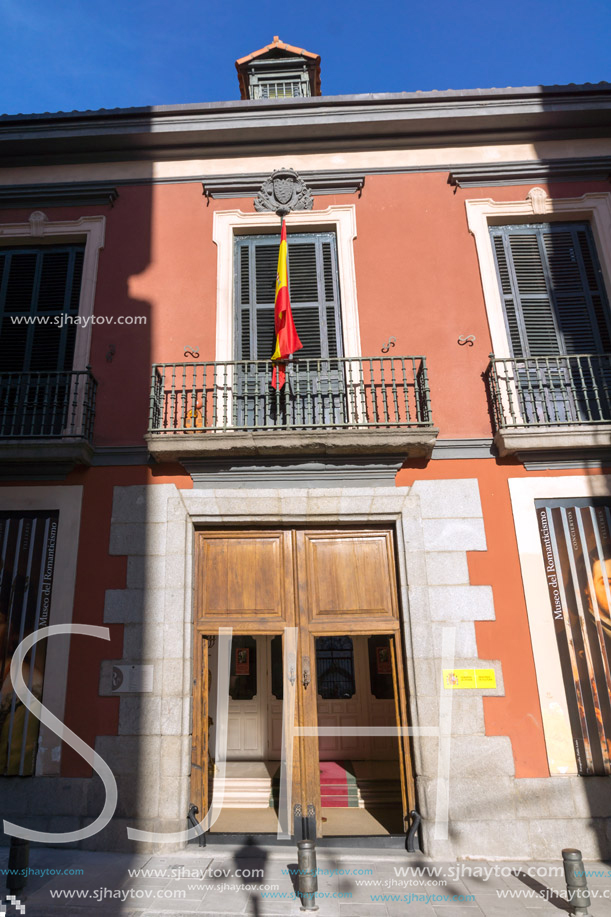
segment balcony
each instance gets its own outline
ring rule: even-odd
[[[530,454],[544,450],[595,450],[608,449],[611,442],[611,354],[572,354],[521,358],[496,358],[493,354],[487,372],[487,378],[495,422],[495,442],[502,456],[518,453]]]
[[[272,385],[273,364],[268,360],[247,360],[224,362],[155,364],[152,370],[148,448],[157,461],[180,461],[200,457],[332,455],[375,455],[430,456],[438,432],[432,423],[425,357],[417,356],[293,359],[286,364],[286,384],[277,391]]]
[[[96,381],[89,370],[60,372],[0,373],[0,456],[3,477],[21,471],[24,462],[31,473],[34,465],[57,464],[66,472],[77,464],[90,464],[93,451],[91,441],[95,409]]]

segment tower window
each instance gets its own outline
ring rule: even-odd
[[[303,95],[302,86],[300,81],[296,80],[294,81],[262,82],[255,89],[255,98],[284,98],[299,97]]]

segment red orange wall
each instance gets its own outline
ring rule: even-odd
[[[316,197],[316,210],[337,202],[356,204],[358,236],[354,243],[362,354],[377,355],[391,334],[396,338],[395,354],[424,354],[428,362],[434,420],[442,438],[492,436],[483,377],[491,347],[474,242],[466,227],[465,198],[524,199],[529,187],[456,190],[448,186],[446,172],[368,176],[360,199],[353,195]],[[106,212],[106,245],[100,256],[95,305],[96,315],[145,315],[147,325],[94,326],[90,364],[99,383],[94,439],[97,446],[142,445],[147,423],[151,362],[183,361],[185,345],[198,346],[201,359],[215,359],[217,251],[211,236],[214,210],[252,210],[251,200],[205,201],[199,183],[122,186],[114,208],[48,208],[49,218],[66,220]],[[407,485],[418,479],[477,477],[479,481],[489,551],[470,555],[471,583],[492,584],[497,620],[476,624],[479,656],[502,661],[506,696],[485,699],[486,733],[511,736],[518,777],[544,776],[548,773],[535,675],[507,479],[528,474],[519,463],[488,460],[417,462],[400,472],[396,484]],[[174,483],[179,487],[192,487],[191,479],[179,468],[101,467],[72,473],[64,483],[85,485],[73,620],[102,625],[105,589],[125,588],[125,558],[108,556],[113,487],[134,484]],[[111,624],[112,644],[73,637],[65,723],[91,745],[96,735],[117,734],[118,699],[98,697],[99,661],[122,656],[122,626]],[[599,183],[566,184],[551,187],[553,197],[573,197],[602,187]],[[66,775],[85,775],[89,770],[71,750],[65,748],[61,768]],[[26,221],[30,211],[5,212],[3,222]],[[474,347],[458,347],[457,338],[464,334],[475,334]],[[111,344],[116,353],[107,360]],[[588,474],[588,470],[561,474]]]
[[[549,775],[530,634],[526,609],[508,482],[509,478],[526,477],[530,474],[519,463],[508,460],[481,459],[477,460],[432,460],[426,468],[416,470],[405,468],[398,473],[396,484],[406,487],[418,480],[477,478],[481,497],[487,546],[487,552],[471,552],[468,556],[471,585],[492,585],[495,621],[475,623],[479,659],[500,659],[502,664],[505,697],[483,699],[487,735],[505,735],[511,738],[517,777],[540,777]],[[592,469],[577,469],[559,472],[536,471],[537,476],[551,477],[596,474]]]
[[[367,176],[362,195],[316,196],[315,210],[337,203],[356,205],[357,236],[354,246],[362,354],[378,355],[391,334],[396,338],[395,354],[424,354],[427,359],[434,417],[442,438],[491,436],[491,427],[482,375],[486,368],[491,347],[474,240],[468,231],[464,201],[469,198],[524,200],[530,186],[483,189],[453,189],[447,182],[447,173],[433,172]],[[199,347],[200,359],[215,359],[217,248],[212,239],[213,214],[217,210],[239,209],[253,213],[252,199],[206,200],[200,182],[121,186],[115,207],[47,208],[49,219],[67,220],[102,212],[106,213],[106,244],[100,255],[94,310],[97,316],[146,316],[146,325],[94,326],[90,362],[99,384],[94,438],[97,445],[140,444],[147,426],[151,363],[183,361],[186,344]],[[574,197],[589,191],[607,189],[605,182],[559,183],[548,187],[553,197]],[[6,211],[6,222],[26,221],[30,211]],[[474,347],[457,345],[459,335],[475,334]],[[111,361],[106,360],[111,344],[116,351]]]

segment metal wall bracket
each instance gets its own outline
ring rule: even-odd
[[[199,836],[198,837],[198,846],[202,847],[206,847],[206,836],[204,831],[200,827],[195,816],[199,812],[198,808],[195,804],[191,804],[188,811],[187,819],[192,827],[198,829]]]
[[[421,852],[420,847],[418,833],[418,829],[421,822],[421,816],[415,809],[410,812],[411,824],[407,833],[406,840],[406,848],[407,852]]]

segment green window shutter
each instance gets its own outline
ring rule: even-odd
[[[11,248],[0,250],[0,372],[52,372],[72,369],[76,332],[76,326],[59,319],[60,315],[78,315],[84,253],[84,246],[50,246],[24,249]],[[19,317],[32,319],[41,318],[47,322],[17,323],[12,320]]]
[[[611,352],[611,341],[608,306],[592,237],[588,224],[571,223],[508,226],[490,228],[508,334],[513,356],[549,356],[564,354]]]
[[[288,261],[289,289],[294,320],[303,348],[295,354],[297,358],[329,358],[341,356],[342,337],[335,236],[331,232],[288,235]],[[274,301],[279,242],[279,235],[275,236],[241,237],[236,238],[235,280],[236,288],[236,359],[270,359],[274,349]]]

